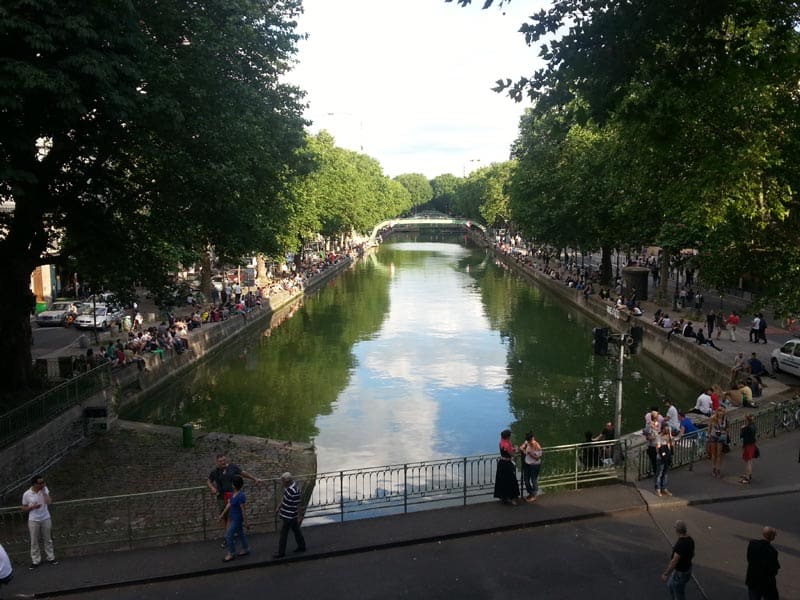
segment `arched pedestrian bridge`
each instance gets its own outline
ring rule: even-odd
[[[405,229],[421,229],[425,228],[452,229],[477,228],[486,234],[486,226],[467,219],[450,217],[441,213],[425,213],[411,217],[387,220],[377,224],[374,228],[369,238],[369,245],[373,245],[380,232],[389,229],[393,229],[397,227],[401,227]]]

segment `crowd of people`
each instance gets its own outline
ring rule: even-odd
[[[73,372],[84,372],[105,363],[110,363],[113,369],[136,365],[141,372],[147,370],[146,355],[180,355],[190,349],[190,333],[204,325],[221,322],[233,318],[247,319],[253,311],[259,311],[272,297],[282,294],[298,294],[304,290],[309,280],[350,257],[360,255],[363,251],[362,246],[355,246],[342,253],[328,253],[310,260],[288,266],[267,284],[244,291],[238,280],[223,283],[220,291],[215,290],[214,303],[206,304],[197,301],[201,296],[188,295],[186,307],[166,314],[159,325],[145,326],[143,317],[135,303],[131,312],[115,322],[118,338],[96,348],[88,348],[84,355],[73,356]]]

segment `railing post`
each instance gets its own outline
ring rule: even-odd
[[[404,510],[404,514],[407,513],[408,497],[408,492],[407,469],[407,464],[403,464],[404,484],[403,490]]]
[[[343,471],[340,471],[340,476],[339,480],[340,486],[340,516],[341,522],[344,522],[344,505],[343,482]]]
[[[133,548],[133,535],[132,531],[131,508],[131,498],[129,495],[126,499],[127,524],[129,548],[131,551]]]
[[[464,457],[463,460],[463,475],[462,473],[463,481],[463,506],[467,506],[467,457]]]
[[[577,491],[578,487],[578,475],[580,466],[579,457],[579,451],[577,446],[575,446],[574,451],[574,487]]]
[[[200,508],[202,512],[202,521],[203,539],[205,542],[208,538],[207,535],[207,509],[206,504],[207,488],[202,488],[199,490],[200,498]]]

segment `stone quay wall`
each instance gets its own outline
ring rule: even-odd
[[[517,261],[515,257],[493,248],[495,256],[533,282],[549,291],[585,314],[598,321],[617,333],[630,333],[631,327],[637,326],[643,329],[642,350],[664,367],[696,383],[699,389],[717,382],[728,382],[731,368],[708,354],[691,339],[675,336],[668,340],[664,329],[653,324],[648,317],[640,318],[617,310],[611,302],[603,300],[595,295],[585,297],[582,291],[566,286],[563,280],[556,280],[530,265]]]
[[[273,294],[261,309],[252,310],[245,318],[237,316],[218,323],[207,324],[189,333],[189,350],[183,354],[149,355],[145,359],[146,370],[140,371],[133,364],[114,372],[111,386],[67,410],[24,438],[0,451],[0,474],[3,483],[0,493],[3,504],[18,502],[20,490],[25,488],[34,474],[50,470],[77,449],[90,443],[97,433],[107,433],[116,427],[118,409],[135,402],[161,385],[189,370],[210,353],[235,340],[241,333],[268,324],[277,311],[317,289],[352,265],[353,261],[349,257],[332,266],[309,281],[304,290],[293,294],[288,292]]]

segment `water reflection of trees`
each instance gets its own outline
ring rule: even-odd
[[[505,265],[489,265],[477,254],[463,259],[463,264],[480,287],[482,302],[491,326],[498,331],[507,347],[507,365],[510,408],[515,420],[511,426],[515,439],[521,440],[526,430],[533,429],[542,443],[553,444],[583,441],[583,431],[598,433],[606,421],[613,421],[617,390],[617,361],[614,356],[602,357],[591,354],[591,328],[597,325],[569,306],[559,305],[553,297],[518,276]],[[623,431],[632,431],[639,427],[644,411],[653,404],[660,404],[667,389],[673,397],[693,398],[690,385],[659,368],[643,357],[637,356],[625,361]]]
[[[308,441],[318,433],[314,424],[317,416],[330,413],[332,404],[347,385],[355,360],[352,354],[353,345],[378,331],[389,310],[388,271],[367,262],[359,265],[354,272],[344,273],[304,302],[277,312],[267,327],[239,338],[231,345],[203,361],[188,375],[177,380],[156,396],[124,415],[129,418],[178,425],[188,421],[199,423],[204,430],[256,435],[269,438]]]

